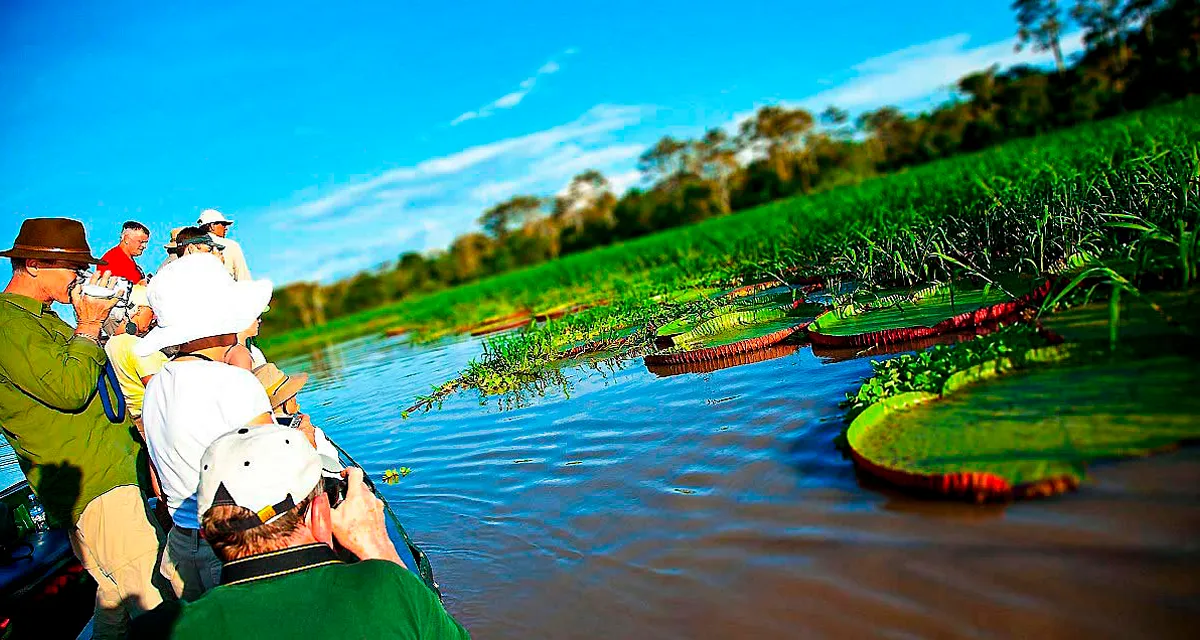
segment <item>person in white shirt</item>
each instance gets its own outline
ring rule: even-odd
[[[233,224],[233,220],[228,219],[220,212],[214,209],[206,209],[199,216],[197,223],[203,230],[211,235],[215,241],[223,247],[222,261],[231,276],[238,281],[246,281],[252,278],[242,250],[239,243],[227,237],[229,227]]]
[[[200,535],[196,499],[202,453],[217,437],[245,426],[272,423],[272,406],[265,391],[251,371],[223,362],[229,351],[238,345],[236,334],[258,316],[269,302],[273,285],[267,280],[234,282],[215,255],[200,253],[183,256],[168,265],[151,280],[147,296],[159,324],[138,343],[134,353],[143,356],[173,345],[179,351],[148,383],[141,412],[150,456],[158,474],[173,524],[159,569],[181,599],[193,600],[218,583],[221,564]]]

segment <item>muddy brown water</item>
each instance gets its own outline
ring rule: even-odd
[[[859,476],[833,445],[841,426],[837,402],[871,371],[868,359],[815,356],[809,346],[784,350],[772,359],[701,374],[660,375],[633,359],[620,367],[566,370],[569,389],[551,388],[505,408],[472,392],[449,397],[440,410],[401,419],[412,397],[453,376],[481,348],[474,338],[415,348],[400,338],[364,338],[283,362],[285,370],[306,370],[314,375],[301,396],[303,407],[377,479],[388,468],[408,466],[412,473],[383,491],[413,537],[429,553],[450,610],[479,638],[1048,637],[1197,637],[1200,618],[1200,447],[1146,459],[1098,465],[1082,491],[1049,500],[986,507],[913,498]]]

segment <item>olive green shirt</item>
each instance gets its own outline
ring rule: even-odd
[[[0,429],[18,456],[20,466],[49,517],[63,524],[74,524],[91,500],[118,486],[139,484],[139,459],[143,449],[128,418],[122,424],[113,424],[106,416],[96,389],[106,358],[104,350],[89,339],[74,336],[74,329],[41,303],[25,296],[0,292]]]
[[[166,602],[155,610],[133,620],[129,639],[168,638],[173,640],[237,638],[296,640],[300,638],[347,638],[421,640],[469,640],[469,634],[443,607],[436,595],[406,568],[385,560],[368,560],[345,565],[324,544],[311,544],[252,556],[223,565],[221,584],[193,602]]]

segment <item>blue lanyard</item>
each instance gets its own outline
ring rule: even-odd
[[[117,424],[124,423],[126,416],[126,401],[120,389],[117,375],[110,361],[106,360],[97,385],[97,390],[104,411],[109,421]],[[115,399],[116,407],[114,412],[113,402],[110,395]]]

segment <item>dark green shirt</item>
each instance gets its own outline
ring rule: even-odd
[[[168,603],[134,621],[131,638],[171,638],[179,640],[245,637],[259,639],[337,638],[392,639],[468,639],[470,634],[447,613],[435,595],[409,570],[388,561],[370,560],[349,564],[341,563],[326,544],[312,544],[250,557],[225,564],[222,573],[222,584],[191,603]]]
[[[101,347],[86,338],[74,337],[74,329],[38,301],[25,296],[0,292],[0,428],[18,456],[20,466],[50,518],[74,525],[89,501],[118,486],[139,484],[138,464],[142,449],[131,421],[115,425],[106,417],[95,389],[107,356]]]

